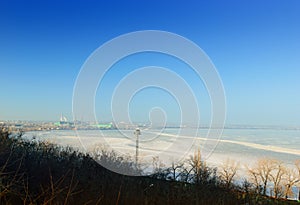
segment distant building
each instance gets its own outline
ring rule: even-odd
[[[60,125],[63,125],[68,124],[68,121],[66,117],[62,114],[61,113],[60,122],[59,121]]]
[[[99,123],[101,124],[97,124],[94,126],[100,129],[113,129],[116,127],[112,124],[114,123],[105,123],[107,124]]]

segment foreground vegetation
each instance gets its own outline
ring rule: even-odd
[[[173,164],[168,168],[162,167],[159,160],[154,160],[154,172],[151,176],[135,177],[121,175],[110,171],[95,162],[95,158],[102,163],[108,163],[114,166],[122,167],[123,169],[141,173],[130,160],[116,155],[114,152],[109,152],[103,149],[92,156],[75,151],[69,147],[65,148],[44,142],[34,141],[30,142],[21,138],[21,133],[12,135],[4,128],[0,128],[0,204],[106,204],[212,204],[299,204],[296,202],[283,199],[276,199],[265,196],[261,189],[261,184],[254,184],[245,180],[243,184],[237,187],[233,182],[237,168],[236,164],[226,163],[231,166],[223,166],[219,173],[216,168],[210,168],[203,162],[199,151],[187,161],[187,164]],[[253,169],[253,177],[257,171]]]

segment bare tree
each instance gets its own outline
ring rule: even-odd
[[[244,178],[242,182],[241,187],[242,191],[243,191],[247,194],[250,192],[253,186],[253,182],[252,184],[249,180],[248,182],[248,179]]]
[[[168,170],[169,176],[168,174],[168,179],[174,181],[176,181],[181,178],[182,173],[183,175],[184,168],[184,164],[182,163],[176,163],[173,161],[171,166]]]
[[[297,176],[300,180],[300,159],[298,160],[296,160],[295,164],[298,174],[297,172]],[[299,186],[298,200],[300,201],[300,188]],[[299,185],[300,187],[300,184]]]
[[[193,181],[197,184],[203,183],[206,181],[207,181],[209,173],[208,168],[206,165],[206,164],[201,158],[201,153],[199,148],[190,159],[190,164],[193,176]]]
[[[294,196],[293,195],[292,187],[296,185],[300,182],[300,176],[298,175],[298,171],[297,169],[289,168],[287,170],[286,168],[285,183],[285,190],[284,194],[286,199],[290,196]]]
[[[300,159],[295,161],[295,166],[298,178],[300,178]]]
[[[249,172],[251,182],[254,184],[255,188],[255,192],[257,193],[261,193],[261,186],[259,178],[259,172],[256,170],[252,168],[248,167],[247,166],[248,174]]]
[[[188,176],[191,176],[190,181],[191,182],[195,183],[196,185],[200,185],[213,183],[216,171],[213,170],[206,165],[206,162],[201,159],[201,153],[199,148],[197,151],[195,151],[194,155],[190,157],[189,163],[190,167],[190,170],[186,172]],[[201,204],[199,203],[200,199],[199,194],[200,194],[199,190],[196,190],[195,193],[195,198],[196,204]],[[211,175],[214,174],[213,176]]]
[[[240,164],[233,160],[227,159],[223,164],[221,167],[220,174],[220,176],[221,180],[225,183],[225,187],[228,189],[230,188],[233,183],[233,180],[236,174]]]
[[[283,164],[283,162],[276,160],[275,160],[271,163],[274,163],[274,169],[272,170],[270,175],[272,183],[273,183],[274,196],[275,198],[282,197],[284,193],[284,189],[283,180],[284,176],[286,173],[286,169]]]
[[[270,181],[271,177],[271,173],[276,167],[276,160],[273,159],[263,158],[257,161],[253,168],[248,169],[248,171],[256,186],[258,192],[260,192],[260,188],[262,185],[262,194],[265,195],[266,195],[267,190],[267,186]]]

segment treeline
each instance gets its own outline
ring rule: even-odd
[[[245,193],[247,197],[256,195],[263,196],[268,196],[277,199],[296,199],[298,196],[298,200],[300,203],[300,160],[295,161],[294,165],[287,166],[280,160],[269,158],[262,158],[258,160],[251,166],[247,165],[242,170],[239,163],[233,160],[227,159],[222,165],[217,168],[211,168],[206,165],[205,161],[202,160],[200,150],[199,150],[188,160],[179,164],[173,164],[168,168],[164,168],[164,165],[157,160],[159,159],[154,159],[154,170],[155,176],[161,179],[172,181],[177,181],[194,184],[217,184],[217,186],[227,190],[232,190],[238,192]],[[238,171],[242,171],[243,177],[238,176]]]
[[[137,169],[131,159],[119,156],[115,153],[104,150],[92,153],[93,156],[76,151],[69,147],[62,147],[44,142],[22,140],[22,133],[12,135],[3,126],[0,130],[0,204],[106,204],[195,204],[297,204],[296,202],[283,199],[279,200],[265,196],[257,187],[261,187],[261,182],[254,184],[248,182],[241,185],[235,185],[234,178],[235,166],[228,166],[229,172],[225,166],[218,171],[217,168],[209,168],[201,158],[200,151],[196,152],[188,161],[182,164],[173,164],[168,168],[162,166],[158,159],[153,160],[154,172],[151,176],[136,177],[120,175],[110,171],[95,162],[94,157],[102,163],[108,163],[114,166],[122,167],[122,169],[134,172],[142,173],[142,170]],[[255,169],[253,169],[254,176],[258,179]],[[268,184],[271,178],[268,177]]]
[[[267,194],[267,191],[269,191],[268,195],[272,196],[276,198],[295,198],[298,194],[298,198],[300,201],[300,160],[297,160],[294,165],[289,167],[285,166],[283,162],[275,159],[264,158],[257,161],[253,167],[248,168],[249,178],[253,185],[253,189],[258,193],[265,195]],[[294,193],[292,189],[297,186],[299,193]]]

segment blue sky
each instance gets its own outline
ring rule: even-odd
[[[119,35],[140,30],[161,30],[173,32],[183,36],[195,42],[204,50],[214,63],[222,79],[226,93],[227,101],[227,124],[289,125],[300,126],[300,59],[300,1],[296,0],[281,1],[277,0],[227,1],[139,1],[135,0],[127,1],[29,1],[2,0],[0,4],[0,88],[1,92],[0,113],[0,119],[7,120],[17,119],[38,120],[57,120],[61,112],[65,113],[68,117],[72,117],[72,96],[74,83],[82,65],[90,54],[105,42]],[[104,109],[107,98],[102,99],[100,93],[96,99],[100,117],[105,116],[103,120],[109,120],[109,114]],[[209,119],[209,107],[204,96],[202,106],[204,121]],[[132,102],[139,106],[144,100],[142,95]],[[142,57],[138,60],[146,60],[141,64],[147,64],[148,57]],[[145,115],[136,116],[136,120],[144,120]],[[191,77],[190,82],[196,86],[198,82]],[[117,76],[119,70],[115,69],[112,79]],[[169,60],[165,59],[158,63],[165,65]],[[165,96],[167,101],[161,103],[168,103],[169,97]]]

